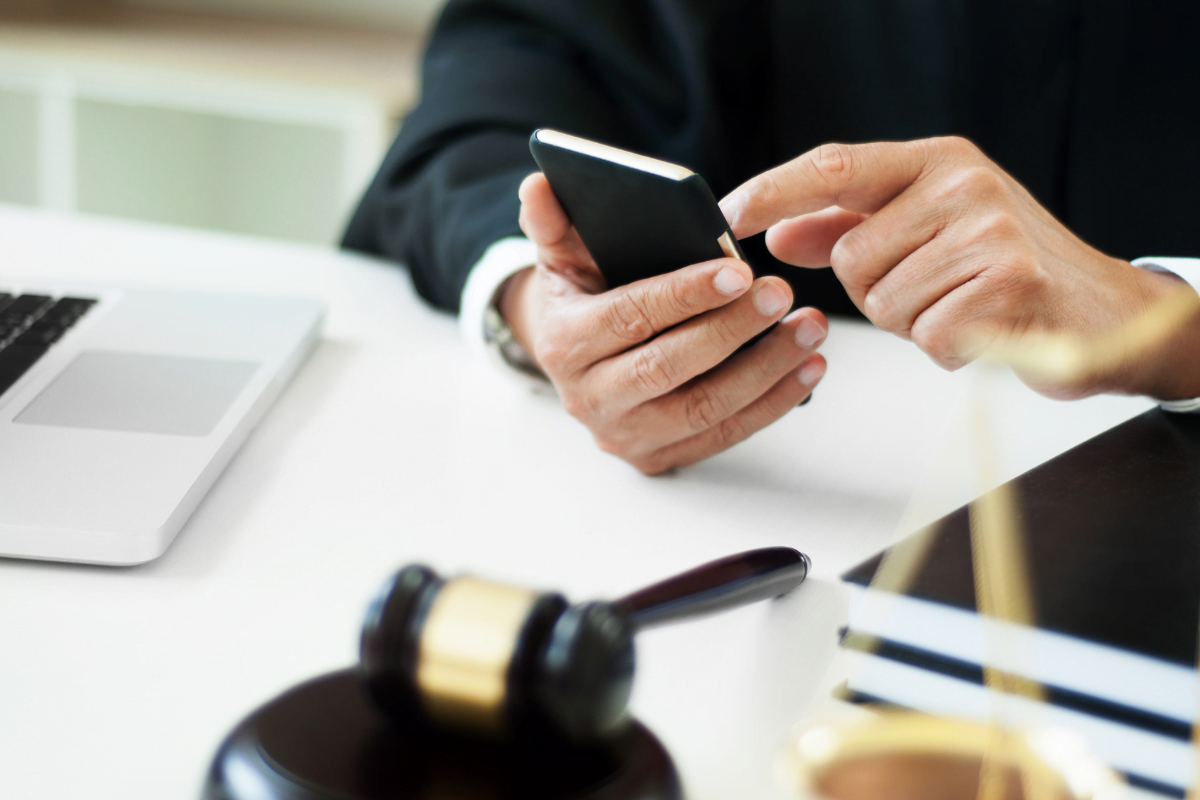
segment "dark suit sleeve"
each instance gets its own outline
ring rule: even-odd
[[[434,30],[423,61],[422,101],[407,119],[350,224],[342,245],[402,262],[410,268],[417,291],[432,304],[455,312],[470,269],[492,242],[519,233],[517,188],[524,177],[537,169],[528,149],[528,138],[536,127],[554,127],[628,147],[656,148],[664,130],[677,126],[688,80],[680,74],[679,45],[693,35],[686,12],[683,25],[670,18],[681,10],[672,2],[647,3],[640,0],[450,0]]]
[[[587,3],[451,0],[435,28],[424,59],[421,103],[409,116],[350,224],[342,245],[397,260],[409,266],[417,291],[432,304],[455,312],[470,269],[492,242],[519,233],[517,188],[524,177],[537,169],[527,147],[531,131],[542,126],[563,128],[610,140],[625,139],[611,98],[589,73],[603,59],[582,31],[599,21]]]

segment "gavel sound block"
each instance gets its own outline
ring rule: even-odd
[[[363,630],[359,670],[333,673],[293,689],[254,712],[225,741],[214,760],[205,788],[205,800],[430,800],[454,797],[597,800],[679,800],[679,783],[669,756],[652,734],[626,713],[635,668],[633,636],[642,629],[782,595],[804,581],[810,565],[806,556],[790,548],[767,548],[720,559],[613,601],[570,605],[560,594],[536,592],[469,577],[443,579],[422,565],[404,568],[386,584],[370,610]]]

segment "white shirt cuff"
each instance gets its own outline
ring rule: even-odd
[[[1162,257],[1146,257],[1137,259],[1131,262],[1134,266],[1152,271],[1172,273],[1184,280],[1200,293],[1200,258]]]
[[[536,244],[524,237],[508,237],[491,244],[471,270],[461,296],[459,320],[460,333],[469,349],[481,357],[486,357],[488,347],[485,329],[485,314],[493,302],[497,291],[510,276],[536,263],[537,251]]]
[[[1186,282],[1200,295],[1200,258],[1162,257],[1143,257],[1131,262],[1134,266],[1151,271],[1173,273]],[[1159,404],[1164,410],[1179,413],[1200,413],[1200,398],[1172,401],[1160,401]]]

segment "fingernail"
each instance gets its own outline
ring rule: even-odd
[[[718,205],[727,221],[730,223],[732,229],[740,211],[738,199],[731,194],[719,201]]]
[[[727,267],[723,267],[716,275],[713,280],[714,287],[723,294],[730,295],[744,290],[748,284],[742,274],[733,268]]]
[[[798,345],[806,349],[811,349],[815,347],[824,339],[826,332],[820,325],[810,318],[805,318],[798,326],[795,333],[795,339]]]
[[[762,284],[754,295],[754,305],[759,312],[766,316],[774,316],[784,310],[788,302],[785,294],[772,283],[768,282]]]
[[[801,369],[798,375],[798,378],[801,384],[810,388],[816,384],[823,376],[826,368],[825,364],[818,360],[806,363]]]

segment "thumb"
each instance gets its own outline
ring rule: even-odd
[[[525,177],[517,193],[521,201],[519,223],[522,231],[540,247],[550,247],[562,241],[572,229],[570,221],[543,174],[538,172]]]
[[[766,244],[770,252],[781,261],[795,266],[812,267],[826,267],[830,265],[832,251],[837,242],[850,230],[866,219],[867,215],[842,209],[838,207],[833,207],[780,222],[769,228],[766,235]]]

